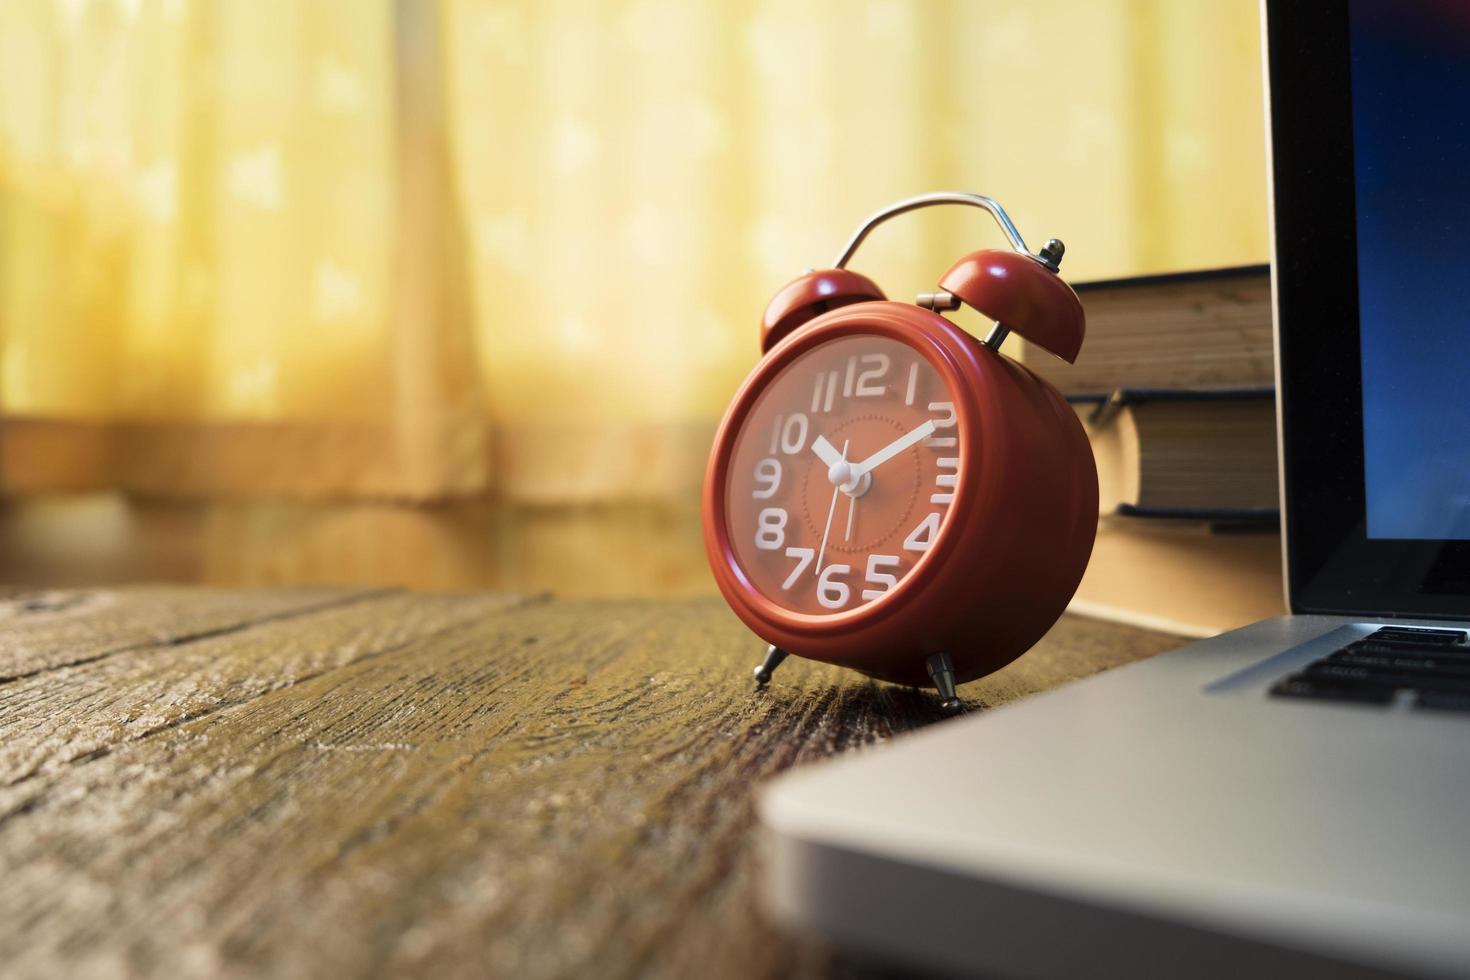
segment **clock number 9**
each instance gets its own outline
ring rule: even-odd
[[[780,462],[774,457],[768,457],[759,461],[755,467],[754,478],[756,483],[765,485],[756,489],[752,493],[752,497],[756,499],[768,499],[775,495],[781,483],[782,471]]]

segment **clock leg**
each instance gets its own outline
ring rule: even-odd
[[[754,671],[754,677],[758,684],[764,685],[770,681],[774,671],[788,656],[787,652],[773,645],[769,649],[763,661]]]
[[[941,707],[948,712],[956,712],[961,708],[961,703],[957,695],[953,664],[949,654],[941,652],[931,655],[926,662],[927,670],[941,697]]]

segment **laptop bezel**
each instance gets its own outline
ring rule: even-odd
[[[1349,13],[1347,0],[1325,4],[1265,0],[1277,370],[1287,591],[1293,612],[1465,619],[1470,613],[1470,540],[1371,539],[1367,536],[1358,296]]]

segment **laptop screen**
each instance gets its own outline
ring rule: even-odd
[[[1470,5],[1460,0],[1352,0],[1349,4],[1354,175],[1356,202],[1365,503],[1368,538],[1470,539]]]
[[[1284,542],[1289,599],[1294,611],[1384,616],[1470,617],[1470,96],[1470,0],[1265,0],[1271,155],[1273,255]]]

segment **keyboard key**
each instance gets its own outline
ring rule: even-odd
[[[1468,632],[1462,629],[1445,627],[1420,627],[1401,625],[1390,625],[1377,628],[1378,633],[1399,633],[1409,635],[1438,636],[1452,637],[1461,642],[1465,641]]]
[[[1466,631],[1458,630],[1403,627],[1383,627],[1371,634],[1369,638],[1382,639],[1399,639],[1415,642],[1450,644],[1463,644],[1466,639]]]
[[[1368,653],[1350,647],[1332,654],[1322,662],[1361,667],[1386,671],[1423,672],[1431,675],[1450,676],[1470,676],[1470,657],[1448,656],[1410,652],[1395,652],[1390,654]]]
[[[1376,653],[1417,652],[1433,653],[1451,657],[1470,658],[1470,647],[1463,647],[1447,644],[1410,642],[1395,640],[1363,639],[1350,644],[1345,649]]]
[[[1274,685],[1269,692],[1274,696],[1386,705],[1402,691],[1413,695],[1416,707],[1432,710],[1470,711],[1470,646],[1465,646],[1467,631],[1459,630],[1406,627],[1384,627],[1317,660]]]
[[[1387,671],[1323,661],[1310,665],[1297,676],[1313,679],[1382,686],[1391,690],[1404,689],[1452,691],[1470,693],[1470,677],[1443,676],[1427,672],[1414,673],[1398,671]]]
[[[1271,690],[1272,696],[1350,702],[1368,704],[1387,704],[1395,694],[1395,689],[1357,682],[1307,677],[1297,675],[1278,682]]]
[[[1470,712],[1470,695],[1461,693],[1432,691],[1420,691],[1416,698],[1415,706],[1421,709],[1462,712]]]

